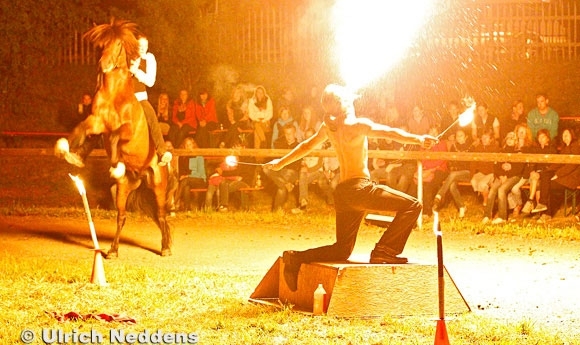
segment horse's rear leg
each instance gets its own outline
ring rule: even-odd
[[[154,182],[153,189],[156,199],[157,207],[157,220],[162,236],[162,243],[161,256],[168,256],[172,255],[171,249],[172,245],[172,238],[171,229],[167,221],[166,216],[167,211],[166,208],[166,186],[167,188],[166,179],[155,183]]]
[[[126,220],[126,206],[127,200],[130,190],[128,186],[128,182],[126,177],[122,179],[124,180],[117,183],[116,199],[117,215],[117,227],[114,239],[109,250],[106,255],[106,258],[118,258],[118,249],[120,236]]]

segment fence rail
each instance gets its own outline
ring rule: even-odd
[[[577,0],[551,0],[499,1],[495,0],[479,1],[466,1],[448,0],[447,11],[438,16],[433,26],[426,30],[420,48],[448,49],[460,54],[485,60],[572,60],[580,58],[580,17]],[[332,33],[327,16],[331,11],[316,11],[309,7],[309,2],[298,3],[294,0],[279,0],[248,7],[241,11],[233,13],[212,12],[212,25],[207,28],[203,37],[215,37],[216,49],[236,50],[231,63],[246,64],[287,64],[320,61],[327,53],[323,49]],[[67,44],[57,58],[57,62],[80,65],[96,64],[96,50],[81,38],[82,33],[71,29]]]
[[[438,160],[457,161],[480,162],[501,162],[505,161],[518,162],[541,163],[580,164],[580,155],[552,154],[498,153],[456,152],[404,151],[370,150],[369,153],[369,158],[380,158],[392,160]],[[225,157],[230,155],[234,155],[240,157],[272,158],[281,157],[290,150],[272,149],[196,149],[190,150],[178,149],[173,152],[175,156],[220,156]],[[0,151],[0,156],[54,156],[54,149],[50,148],[33,149],[21,148],[2,148]],[[330,150],[314,150],[308,155],[319,157],[334,157],[335,153]],[[90,157],[107,157],[106,151],[102,149],[92,150]]]

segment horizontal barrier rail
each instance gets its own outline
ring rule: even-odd
[[[457,152],[406,151],[369,150],[369,158],[381,158],[391,160],[438,160],[459,161],[482,162],[508,161],[513,162],[554,163],[571,164],[580,164],[580,155],[556,154],[499,153]],[[195,149],[191,150],[177,149],[172,152],[176,156],[224,156],[235,155],[241,157],[251,157],[262,158],[267,157],[276,158],[281,157],[286,154],[290,150],[272,149],[227,149],[210,148],[206,149]],[[39,156],[54,155],[54,149],[50,148],[0,148],[0,156]],[[334,157],[335,153],[331,150],[314,150],[308,155],[319,157]],[[106,157],[106,151],[102,149],[92,150],[90,157]]]

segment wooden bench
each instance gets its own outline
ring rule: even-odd
[[[253,192],[265,189],[262,185],[261,187],[244,187],[237,190],[242,194],[242,198],[245,194],[245,196],[250,196]],[[206,188],[193,188],[189,190],[192,193],[207,193],[208,189]],[[248,203],[244,203],[242,199],[242,209],[244,210],[248,210],[249,208],[249,201]]]

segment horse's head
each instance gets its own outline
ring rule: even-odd
[[[113,19],[110,24],[102,24],[94,27],[84,34],[84,38],[90,41],[97,47],[102,48],[102,54],[99,62],[101,71],[106,74],[117,68],[128,69],[130,62],[139,56],[139,45],[136,36],[138,32],[136,24],[125,20],[117,20]]]

